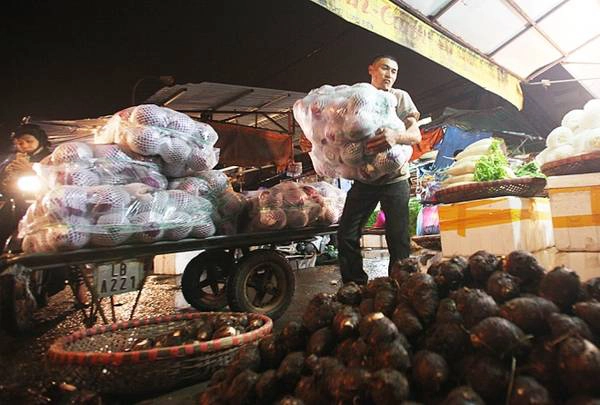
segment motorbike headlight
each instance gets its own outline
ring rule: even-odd
[[[40,191],[42,186],[40,180],[37,176],[33,175],[24,176],[20,177],[17,181],[17,188],[21,191],[27,193],[36,193]]]

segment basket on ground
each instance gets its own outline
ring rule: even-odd
[[[552,176],[591,173],[600,172],[600,151],[595,151],[589,153],[549,162],[542,165],[541,170],[546,176]]]
[[[49,365],[52,372],[57,373],[56,378],[82,388],[90,389],[101,393],[128,396],[139,396],[155,393],[164,392],[210,378],[214,371],[229,364],[241,345],[253,342],[270,333],[273,325],[271,319],[261,314],[228,313],[216,312],[194,312],[188,313],[122,322],[85,329],[59,339],[52,344],[48,352]],[[127,351],[135,340],[153,338],[171,333],[201,319],[209,319],[224,315],[246,315],[249,321],[260,320],[264,323],[259,328],[234,336],[176,346],[167,346],[142,350]]]
[[[444,203],[450,203],[474,200],[505,196],[530,197],[537,196],[543,192],[546,182],[546,178],[528,177],[510,179],[470,183],[442,189],[436,192],[436,197],[439,202]]]

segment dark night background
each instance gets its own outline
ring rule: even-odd
[[[424,115],[435,114],[445,107],[482,108],[504,105],[512,108],[503,100],[415,53],[367,31],[350,24],[308,0],[279,0],[231,1],[104,1],[100,2],[28,1],[4,3],[3,39],[0,110],[0,139],[6,140],[9,132],[23,115],[52,119],[84,118],[110,114],[131,104],[132,89],[136,81],[145,76],[173,75],[177,83],[209,81],[307,92],[323,84],[336,84],[368,81],[367,66],[372,56],[382,53],[394,54],[401,61],[396,87],[407,89]],[[136,101],[140,102],[162,86],[156,79],[143,80],[136,93]]]

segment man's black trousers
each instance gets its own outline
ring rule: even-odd
[[[390,257],[388,272],[394,262],[410,255],[410,238],[408,226],[408,204],[410,193],[410,188],[408,180],[402,180],[394,183],[382,185],[370,185],[355,181],[348,193],[338,230],[338,244],[340,269],[343,283],[353,281],[362,284],[367,283],[368,275],[364,272],[360,244],[361,231],[379,201],[385,216],[385,228],[386,240]]]

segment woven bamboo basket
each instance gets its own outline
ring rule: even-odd
[[[257,341],[271,332],[273,324],[271,319],[261,314],[246,314],[249,320],[258,318],[265,322],[260,328],[235,336],[190,344],[133,351],[126,351],[131,344],[132,340],[157,337],[185,327],[189,323],[201,318],[208,318],[223,315],[236,315],[236,313],[210,312],[194,312],[188,313],[122,322],[85,329],[59,339],[50,346],[48,353],[48,365],[56,378],[82,388],[90,389],[105,394],[134,397],[170,391],[178,387],[184,386],[208,379],[218,369],[227,366],[242,345]]]
[[[439,202],[444,203],[451,203],[489,198],[505,196],[532,197],[538,195],[542,195],[546,182],[546,178],[526,177],[521,178],[491,181],[470,183],[442,189],[436,192],[436,197]]]
[[[600,151],[597,151],[563,159],[546,163],[547,164],[542,165],[541,170],[546,176],[550,176],[567,175],[600,172]]]

